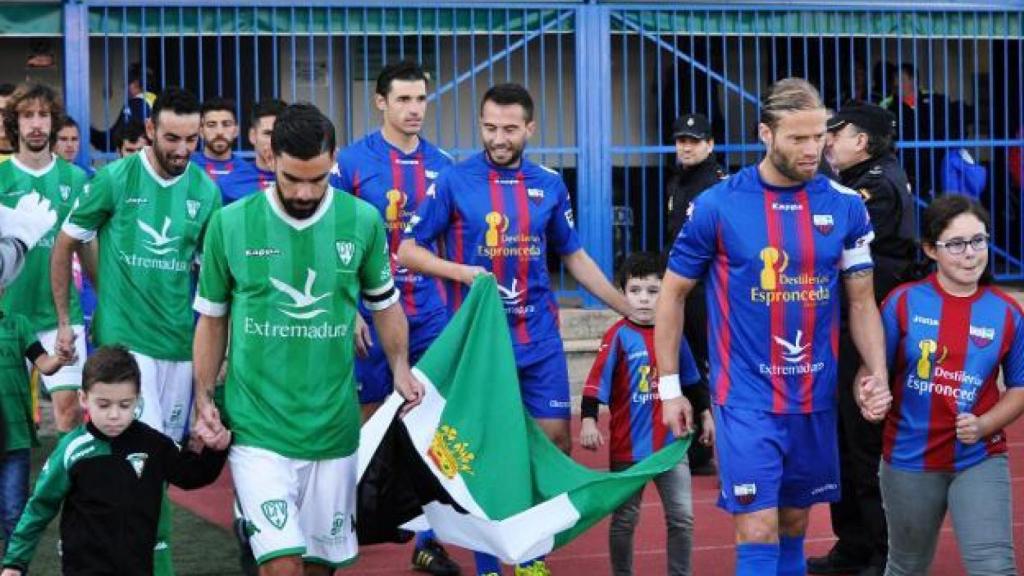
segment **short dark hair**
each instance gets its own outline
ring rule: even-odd
[[[47,85],[39,83],[25,83],[16,87],[2,112],[5,134],[15,151],[19,149],[18,119],[18,109],[25,103],[36,100],[40,101],[49,108],[51,119],[51,129],[49,143],[51,147],[55,144],[58,127],[63,123],[65,114],[61,100],[54,89]]]
[[[261,118],[270,116],[277,117],[287,108],[287,103],[279,99],[274,98],[259,101],[253,107],[250,120],[252,128],[256,126]]]
[[[309,103],[297,103],[287,107],[277,116],[271,138],[271,148],[276,157],[284,153],[302,160],[310,160],[324,153],[333,154],[336,145],[334,124],[315,106]]]
[[[487,90],[481,101],[480,108],[481,115],[485,104],[489,101],[499,105],[520,105],[523,109],[526,122],[531,122],[533,118],[534,108],[533,100],[527,89],[521,85],[516,83],[505,83],[493,86]]]
[[[65,115],[62,122],[56,126],[56,131],[62,130],[67,127],[73,127],[79,130],[79,125],[74,119],[69,116]]]
[[[143,68],[141,62],[134,62],[129,66],[127,74],[128,82],[137,82],[142,89],[152,92],[157,90],[155,75],[152,69],[147,66]]]
[[[399,62],[385,66],[381,71],[377,78],[375,91],[379,96],[386,97],[390,93],[392,82],[396,80],[409,81],[423,81],[429,84],[429,76],[424,70],[420,64],[408,60],[404,60]]]
[[[209,98],[203,101],[200,110],[201,116],[205,116],[208,112],[217,111],[228,111],[237,121],[236,110],[236,104],[234,100],[227,98],[218,96],[216,97]]]
[[[2,83],[0,86],[0,97],[9,96],[15,91],[16,85],[12,83]]]
[[[619,270],[619,285],[623,290],[628,280],[635,278],[644,278],[648,276],[657,276],[659,279],[663,277],[666,266],[665,259],[663,255],[657,252],[649,251],[645,252],[635,252],[628,255],[623,262]]]
[[[912,79],[916,79],[916,68],[914,64],[910,62],[903,62],[899,67],[899,72],[903,73],[907,75]]]
[[[127,382],[133,384],[137,393],[141,386],[140,370],[136,361],[126,347],[119,346],[103,346],[94,351],[88,358],[83,369],[82,388],[87,394],[96,382],[108,384],[123,383]]]
[[[955,218],[964,214],[973,215],[981,221],[988,233],[991,229],[989,212],[977,200],[963,195],[948,194],[938,197],[929,204],[922,214],[921,244],[934,246],[941,235]],[[989,284],[993,280],[991,272],[987,267],[980,280],[980,284]]]
[[[116,148],[121,148],[126,140],[133,142],[142,137],[148,138],[144,125],[139,121],[135,120],[125,124],[114,134],[113,138]]]
[[[186,89],[179,87],[168,87],[158,96],[152,107],[152,118],[155,125],[158,121],[161,111],[169,111],[176,115],[182,115],[199,114],[201,109],[197,98],[193,93]]]
[[[867,137],[866,153],[872,158],[877,158],[886,155],[895,151],[893,135],[891,133],[883,134],[873,133],[860,127],[855,124],[850,124],[855,133],[859,134],[864,133]]]

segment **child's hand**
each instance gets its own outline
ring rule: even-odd
[[[200,448],[204,446],[215,451],[222,451],[227,449],[230,444],[232,436],[230,430],[222,426],[215,429],[202,420],[200,420],[193,426],[192,437],[200,443]],[[190,440],[190,449],[192,447]],[[197,452],[202,450],[193,450]]]
[[[583,448],[596,451],[599,447],[604,445],[604,439],[598,428],[594,418],[583,418],[580,436],[580,443]]]
[[[715,424],[710,410],[705,410],[700,414],[702,431],[698,441],[705,446],[713,446],[715,439]]]
[[[13,568],[4,568],[0,576],[21,576],[22,572],[20,570]]]

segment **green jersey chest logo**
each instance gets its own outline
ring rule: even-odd
[[[348,266],[351,262],[354,256],[355,250],[355,246],[353,242],[349,241],[336,241],[336,249],[340,262],[344,265]]]
[[[186,209],[189,219],[195,219],[198,213],[201,206],[201,202],[197,200],[189,199],[186,202]]]
[[[311,319],[327,312],[326,308],[317,308],[313,306],[330,295],[330,291],[316,296],[313,292],[317,274],[313,269],[307,268],[307,276],[303,291],[298,290],[292,286],[271,276],[270,283],[288,300],[281,304],[278,309],[286,315],[294,319],[305,320]]]
[[[172,222],[170,217],[165,217],[162,228],[159,232],[141,220],[137,220],[138,226],[149,238],[143,240],[143,246],[153,254],[161,256],[177,250],[176,244],[180,237],[172,237],[168,235]]]
[[[70,197],[71,193],[71,187],[65,184],[59,184],[59,191],[62,201],[68,201]]]
[[[142,477],[146,461],[149,455],[145,453],[133,453],[126,456],[126,459],[132,467],[139,479]]]
[[[284,500],[276,499],[266,501],[261,504],[261,511],[270,524],[279,530],[283,528],[287,521],[288,517],[288,511],[286,502]]]

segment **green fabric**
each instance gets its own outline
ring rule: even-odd
[[[50,201],[57,214],[57,220],[52,229],[28,252],[21,274],[7,287],[0,304],[5,313],[22,314],[36,333],[57,329],[57,319],[50,284],[50,258],[56,237],[61,224],[70,212],[88,179],[84,171],[54,155],[52,164],[38,171],[29,171],[14,158],[0,164],[0,204],[13,208],[23,196],[35,191]],[[69,278],[69,310],[72,324],[84,324],[77,290]]]
[[[204,251],[196,309],[211,316],[230,314],[230,353],[225,388],[225,411],[238,444],[266,449],[291,458],[320,459],[344,457],[357,450],[360,416],[354,380],[354,346],[352,335],[359,298],[394,291],[385,231],[381,217],[371,205],[348,194],[328,190],[317,213],[303,221],[292,220],[277,207],[274,188],[229,205],[213,216]]]
[[[80,239],[83,233],[99,231],[99,266],[98,303],[93,326],[97,345],[122,344],[132,350],[160,360],[191,361],[194,318],[191,308],[192,271],[210,215],[222,205],[220,191],[198,165],[190,163],[182,175],[171,181],[160,181],[142,152],[104,166],[86,187],[63,230]]]
[[[20,2],[5,3],[0,11],[0,36],[49,36],[58,37],[62,36],[63,20],[61,2],[55,1],[47,3],[37,2],[28,3]]]
[[[18,449],[31,448],[34,436],[34,424],[31,420],[30,384],[24,355],[30,345],[36,341],[36,337],[25,318],[19,315],[3,314],[0,318],[0,411],[5,431],[3,451],[9,451]]]

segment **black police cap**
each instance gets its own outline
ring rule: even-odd
[[[702,140],[707,140],[712,138],[710,122],[706,117],[700,114],[687,114],[675,120],[673,124],[673,138],[690,137]]]
[[[876,105],[859,102],[846,105],[827,122],[827,130],[831,132],[839,130],[848,124],[852,124],[872,136],[890,136],[896,132],[896,121],[894,116],[886,110]]]

